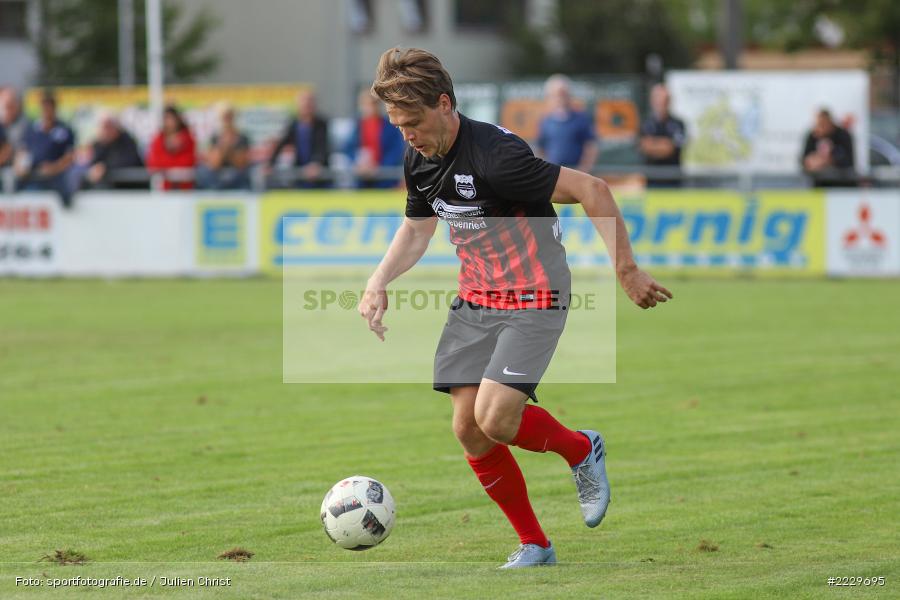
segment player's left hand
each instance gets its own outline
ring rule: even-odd
[[[673,298],[673,293],[658,283],[647,273],[635,267],[634,269],[626,272],[619,277],[621,285],[626,293],[633,302],[644,309],[655,307],[658,303],[662,303]]]

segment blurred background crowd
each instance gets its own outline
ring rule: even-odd
[[[289,188],[379,188],[400,186],[404,142],[366,87],[380,51],[395,44],[423,46],[439,55],[454,75],[462,111],[471,117],[498,123],[525,137],[546,160],[602,175],[616,182],[652,187],[758,185],[774,181],[787,186],[896,186],[900,178],[900,3],[870,0],[865,11],[846,0],[807,0],[790,4],[767,0],[608,0],[601,3],[573,0],[358,0],[294,2],[266,0],[258,6],[232,0],[162,3],[162,33],[165,40],[165,106],[156,116],[149,101],[145,0],[0,0],[0,168],[4,190],[55,190],[66,206],[83,189],[254,190]],[[719,73],[723,71],[803,75],[826,81],[831,71],[863,75],[863,101],[847,101],[839,84],[806,86],[789,76],[775,85],[778,101],[764,84],[748,92],[746,82],[728,90],[674,81],[672,73]],[[770,165],[755,163],[746,148],[766,130],[792,157],[769,151]],[[797,104],[788,126],[773,127],[765,103]],[[266,14],[281,15],[275,24]]]

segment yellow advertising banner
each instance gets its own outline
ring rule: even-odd
[[[825,197],[820,191],[763,191],[748,195],[723,190],[654,190],[644,193],[621,194],[619,200],[638,262],[645,267],[673,269],[707,273],[748,273],[792,275],[820,275],[825,273]],[[260,215],[260,269],[276,275],[284,265],[377,264],[401,222],[406,199],[401,191],[386,192],[275,192],[263,196]],[[607,261],[605,248],[593,225],[578,205],[558,205],[557,210],[562,222],[562,238],[571,264],[603,264]],[[452,264],[456,256],[445,226],[440,226],[429,250],[429,259]]]
[[[184,108],[209,107],[225,100],[238,108],[246,108],[260,105],[280,105],[287,108],[293,107],[299,91],[311,87],[305,84],[268,84],[264,85],[166,85],[164,98],[166,103],[175,103]],[[100,107],[112,110],[120,110],[131,107],[149,105],[149,93],[146,86],[121,87],[117,86],[85,86],[83,87],[60,87],[54,89],[60,112],[65,115],[80,110]],[[43,88],[32,88],[25,94],[25,103],[30,112],[37,113]]]
[[[619,202],[636,256],[643,266],[712,271],[752,271],[819,275],[825,273],[825,197],[822,191],[761,191],[747,195],[725,190],[652,190],[643,194],[620,196]],[[596,247],[593,233],[587,230],[590,223],[572,221],[578,231],[563,235],[567,253],[577,255]],[[564,221],[564,232],[568,218],[584,214],[579,207],[569,205],[557,208]]]

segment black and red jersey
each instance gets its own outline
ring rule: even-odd
[[[426,158],[412,148],[407,149],[404,161],[407,195],[406,216],[412,218],[438,217],[449,224],[451,242],[455,244],[461,263],[459,275],[459,294],[463,300],[484,306],[504,309],[549,307],[568,296],[571,278],[561,240],[560,222],[550,200],[561,168],[536,157],[527,143],[509,130],[487,123],[472,120],[460,114],[460,126],[457,138],[445,157]]]

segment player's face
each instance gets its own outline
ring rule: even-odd
[[[453,111],[448,96],[442,95],[436,107],[432,108],[427,107],[414,111],[406,110],[390,103],[386,108],[389,121],[399,129],[407,143],[425,157],[432,157],[436,155],[444,156],[449,150],[452,144],[450,133],[450,117]]]

